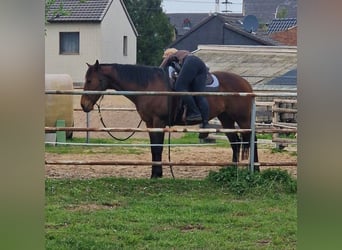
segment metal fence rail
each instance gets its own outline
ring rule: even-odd
[[[231,164],[245,165],[249,165],[251,173],[254,171],[254,153],[255,133],[275,133],[280,130],[284,133],[295,133],[297,128],[271,129],[256,129],[255,125],[256,117],[256,106],[255,97],[297,97],[297,93],[291,92],[270,92],[272,91],[253,93],[237,92],[188,92],[160,91],[96,91],[62,90],[46,90],[44,94],[51,95],[122,95],[126,96],[133,95],[148,95],[171,96],[180,96],[184,95],[191,96],[238,96],[245,97],[249,96],[253,97],[251,117],[251,129],[211,129],[173,128],[98,128],[52,127],[46,127],[45,132],[66,131],[97,131],[106,132],[110,131],[125,132],[194,132],[203,133],[207,132],[212,133],[220,133],[251,132],[250,147],[250,159],[249,163],[233,163]],[[46,164],[83,165],[97,165],[101,162],[83,161],[46,161]],[[180,164],[189,166],[194,165],[212,165],[221,166],[223,163],[225,167],[230,164],[229,162],[221,163],[216,162],[206,163],[197,162],[195,163],[178,163],[162,162],[163,165],[176,165]],[[102,162],[102,165],[125,165],[126,163],[130,165],[150,165],[154,162],[120,162],[112,161],[110,162]],[[295,163],[283,163],[288,166]],[[265,161],[262,165],[268,165]],[[273,167],[275,163],[271,163]]]

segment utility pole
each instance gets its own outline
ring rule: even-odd
[[[219,1],[221,0],[215,0],[215,12],[218,13],[220,12],[220,5]]]
[[[233,3],[227,0],[223,1],[225,2],[222,2],[222,4],[225,4],[225,10],[221,11],[227,13],[229,12],[233,12],[229,10],[228,9],[228,4],[232,4]]]

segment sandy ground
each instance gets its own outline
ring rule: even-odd
[[[103,166],[95,165],[89,166],[85,165],[81,166],[71,165],[46,165],[46,178],[85,178],[108,177],[113,176],[117,177],[140,178],[149,178],[151,174],[151,166]],[[204,147],[172,147],[170,153],[171,162],[224,162],[231,161],[232,152],[230,148],[219,148],[210,146]],[[45,155],[46,160],[71,160],[112,161],[116,160],[121,161],[151,161],[150,148],[146,148],[142,154],[113,155],[109,154],[62,154],[62,155],[47,153]],[[121,111],[117,112],[107,111],[103,111],[102,115],[107,127],[136,127],[141,119],[135,111]],[[218,170],[220,167],[196,166],[174,166],[173,171],[176,178],[205,178],[210,170]],[[290,152],[276,153],[271,153],[269,146],[259,145],[259,158],[260,162],[292,162],[297,160],[295,156]],[[105,96],[101,104],[102,108],[107,107],[126,108],[135,106],[123,96]],[[81,111],[75,111],[74,114],[75,127],[86,127],[86,115]],[[90,112],[90,127],[102,127],[97,110]],[[90,132],[90,138],[111,138],[108,134],[104,132]],[[170,169],[167,165],[163,167],[164,177],[168,178],[172,177]],[[297,170],[296,167],[280,167],[287,170],[296,177]],[[133,135],[137,138],[148,138],[148,133],[143,132]],[[74,96],[74,108],[80,108],[79,96]],[[126,132],[115,133],[115,136],[123,138],[130,134]],[[76,132],[73,137],[86,137],[86,132]],[[165,162],[168,158],[168,151],[165,147],[163,158]],[[179,133],[171,137],[177,137],[182,135]],[[296,149],[291,148],[291,152]]]

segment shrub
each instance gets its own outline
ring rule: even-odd
[[[210,171],[207,179],[211,182],[215,183],[223,187],[227,187],[233,194],[241,195],[249,193],[258,194],[267,194],[290,193],[296,193],[297,189],[297,183],[295,179],[290,176],[288,172],[284,170],[274,169],[269,169],[258,172],[251,173],[248,169],[244,168],[240,168],[236,166],[230,166],[220,169],[218,172]]]

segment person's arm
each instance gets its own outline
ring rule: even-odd
[[[170,66],[173,61],[178,61],[177,57],[173,56],[175,55],[171,55],[167,57],[162,61],[162,62],[160,66],[160,67],[164,68],[168,66]]]

